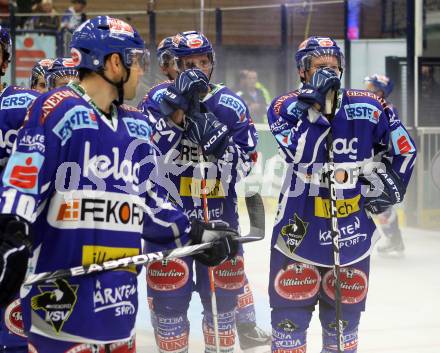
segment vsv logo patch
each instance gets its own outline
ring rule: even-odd
[[[51,324],[56,333],[60,332],[64,324],[70,316],[74,308],[77,301],[77,295],[76,295],[79,285],[70,285],[65,279],[57,279],[54,284],[39,285],[38,288],[42,293],[31,298],[31,306],[34,311],[41,310],[45,311],[45,321]]]

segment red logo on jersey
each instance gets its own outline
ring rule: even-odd
[[[174,290],[183,287],[187,283],[189,275],[189,270],[187,264],[183,260],[179,259],[174,259],[170,260],[156,261],[148,265],[147,270],[147,282],[150,287],[156,290],[163,291]]]
[[[403,154],[407,153],[411,151],[411,145],[406,136],[403,135],[398,138],[397,143],[400,153]]]
[[[317,269],[314,265],[299,263],[289,264],[285,270],[280,270],[275,279],[275,291],[282,297],[289,300],[303,300],[311,298],[317,294],[319,290],[321,278]]]
[[[20,336],[25,338],[26,336],[24,332],[24,328],[22,316],[22,311],[21,306],[20,299],[17,299],[10,303],[7,307],[5,311],[5,324],[9,331],[16,335]]]
[[[229,260],[214,268],[214,273],[215,285],[221,288],[229,290],[234,290],[240,288],[244,285],[245,280],[244,267],[243,257],[237,255],[234,259]]]
[[[361,302],[366,296],[368,288],[368,282],[366,274],[360,270],[352,268],[341,268],[340,271],[341,293],[341,299],[342,303],[347,304],[355,304]],[[334,278],[333,271],[329,270],[324,276],[323,283],[323,287],[325,292],[331,299],[335,299]]]
[[[32,157],[28,157],[25,162],[26,166],[18,165],[14,166],[11,173],[9,182],[10,184],[23,189],[33,189],[36,185],[38,173],[38,169],[36,166],[32,166]]]

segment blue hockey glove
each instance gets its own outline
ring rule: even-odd
[[[379,214],[384,212],[393,205],[399,203],[403,200],[405,192],[405,186],[396,172],[392,169],[389,161],[385,158],[382,160],[383,166],[375,170],[371,175],[359,177],[361,183],[368,185],[370,189],[367,193],[364,206],[369,211],[373,214]]]
[[[0,307],[6,306],[17,294],[24,279],[27,269],[27,263],[32,251],[32,245],[29,228],[29,224],[24,220],[18,216],[6,215],[0,215]]]
[[[334,70],[330,69],[326,69],[322,68],[317,70],[312,76],[309,82],[304,84],[299,91],[298,100],[299,101],[297,106],[302,110],[307,110],[316,103],[320,104],[320,109],[322,112],[325,107],[326,97],[327,93],[331,90],[339,90],[341,83],[339,78],[337,74]]]
[[[205,250],[201,253],[193,256],[199,262],[207,266],[216,266],[236,256],[238,249],[238,242],[234,239],[239,236],[237,231],[227,226],[225,222],[219,221],[205,223],[198,220],[193,220],[191,227],[190,235],[194,244],[197,244],[209,242],[214,242],[214,245],[209,249]]]
[[[222,157],[228,145],[229,139],[228,129],[226,125],[217,120],[216,116],[212,113],[208,112],[209,113],[194,113],[190,116],[187,116],[185,122],[185,133],[189,140],[201,146],[203,151],[206,156],[213,155],[218,158]]]
[[[209,80],[201,70],[197,69],[188,69],[178,75],[174,83],[168,87],[164,94],[160,104],[162,113],[166,116],[170,115],[175,111],[179,109],[183,110],[186,113],[199,110],[197,109],[200,95],[207,92],[209,88]]]

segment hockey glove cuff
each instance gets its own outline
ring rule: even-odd
[[[379,214],[384,212],[393,205],[403,201],[404,195],[406,190],[405,186],[397,173],[392,169],[391,164],[385,157],[382,161],[382,166],[378,168],[370,175],[366,176],[362,176],[359,178],[361,182],[369,187],[366,195],[365,208],[373,214]]]

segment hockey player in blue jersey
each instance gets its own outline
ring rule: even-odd
[[[395,256],[399,257],[403,255],[404,251],[404,243],[399,225],[399,221],[397,213],[394,207],[389,207],[386,211],[378,215],[377,219],[385,236],[384,243],[378,246],[378,250],[379,254],[388,256]],[[367,90],[374,93],[381,98],[387,99],[393,89],[394,85],[390,78],[384,75],[374,74],[374,75],[366,77],[364,81]],[[388,101],[390,108],[394,110],[394,111],[397,116],[397,109]]]
[[[172,50],[173,45],[172,42],[173,37],[171,36],[163,39],[159,44],[157,48],[156,55],[159,67],[162,74],[168,78],[168,80],[162,81],[151,88],[144,97],[142,101],[139,103],[138,108],[147,115],[153,124],[157,123],[157,118],[161,116],[162,114],[160,110],[160,102],[163,94],[167,88],[174,80],[177,76],[179,72],[177,66],[176,59]]]
[[[73,83],[78,82],[79,78],[78,76],[78,72],[75,68],[75,64],[71,58],[61,57],[55,59],[46,71],[45,76],[46,83],[49,90],[52,89],[64,86],[72,82]]]
[[[209,83],[214,67],[214,51],[208,39],[202,33],[187,31],[165,40],[166,46],[172,55],[166,54],[169,60],[176,61],[180,74],[174,82],[167,81],[153,88],[141,104],[140,109],[157,112],[165,100],[165,117],[160,113],[156,115],[157,123],[153,140],[163,154],[176,157],[173,162],[183,169],[170,174],[170,178],[176,186],[177,194],[169,193],[169,197],[182,204],[189,218],[203,220],[203,208],[201,200],[201,168],[207,161],[213,168],[207,182],[211,189],[207,197],[209,220],[225,220],[232,228],[238,228],[237,198],[235,189],[238,168],[244,176],[249,172],[253,164],[257,139],[256,131],[245,103],[225,85]],[[147,271],[148,291],[153,312],[157,319],[155,331],[160,352],[188,352],[189,325],[186,315],[193,288],[192,277],[194,264],[190,258],[173,263],[169,262],[165,266],[158,264],[151,265]],[[249,349],[269,343],[269,336],[257,327],[252,294],[246,278],[242,254],[214,270],[220,327],[220,352],[229,352],[233,350],[235,335],[233,328],[236,324],[241,349]],[[201,297],[204,308],[203,328],[205,337],[206,352],[215,352],[212,323],[207,266],[196,262],[197,280],[195,286]],[[161,285],[157,272],[160,267],[161,273],[170,273],[176,268],[182,269],[182,276],[174,279],[177,284],[166,288]],[[199,100],[202,114],[185,102]],[[183,124],[183,110],[187,116],[186,125]],[[203,96],[199,96],[199,91],[204,91]]]
[[[30,82],[30,88],[39,92],[40,93],[44,93],[48,91],[45,78],[46,70],[53,64],[53,59],[42,59],[36,62],[33,67],[31,71]]]
[[[146,53],[143,40],[132,26],[120,20],[106,16],[99,16],[85,22],[73,35],[71,45],[72,57],[79,72],[80,82],[52,90],[36,99],[17,138],[16,146],[3,173],[0,195],[0,307],[5,306],[20,287],[26,272],[37,273],[93,263],[138,254],[141,249],[141,236],[153,242],[175,246],[202,242],[214,239],[218,245],[197,256],[205,257],[218,264],[234,256],[237,246],[232,237],[235,232],[212,224],[194,223],[192,227],[184,213],[157,196],[155,186],[150,180],[155,158],[150,141],[150,128],[144,116],[136,109],[122,104],[124,99],[133,99],[146,61]],[[89,276],[67,278],[44,284],[22,287],[20,293],[23,310],[23,319],[30,352],[51,353],[96,352],[135,353],[134,328],[137,309],[137,268],[129,267]]]
[[[385,100],[370,92],[361,90],[340,89],[340,80],[344,65],[343,54],[333,39],[326,37],[310,37],[300,45],[295,56],[299,75],[303,84],[300,89],[275,98],[267,112],[270,128],[279,146],[280,153],[288,164],[288,170],[281,191],[278,210],[272,236],[269,288],[272,328],[272,352],[295,353],[306,352],[306,334],[315,306],[319,302],[319,317],[322,327],[322,353],[338,352],[337,344],[335,315],[334,260],[330,222],[330,202],[327,166],[327,136],[330,130],[333,137],[337,220],[339,232],[340,262],[340,283],[342,308],[344,351],[353,353],[357,351],[359,320],[365,305],[369,281],[369,266],[371,249],[379,236],[370,214],[379,214],[394,204],[402,201],[414,166],[416,150],[414,143],[397,116]],[[377,159],[380,163],[372,163]]]
[[[39,94],[35,91],[15,86],[10,86],[2,90],[0,97],[0,171],[2,171],[9,157],[19,129],[22,125],[25,118],[28,107]],[[0,309],[0,352],[17,353],[27,353],[27,342],[24,335],[21,307],[18,293],[7,303],[6,307]],[[0,42],[1,52],[0,67],[3,67],[2,74],[6,69],[11,56],[11,39],[9,33],[6,29],[0,27]]]

